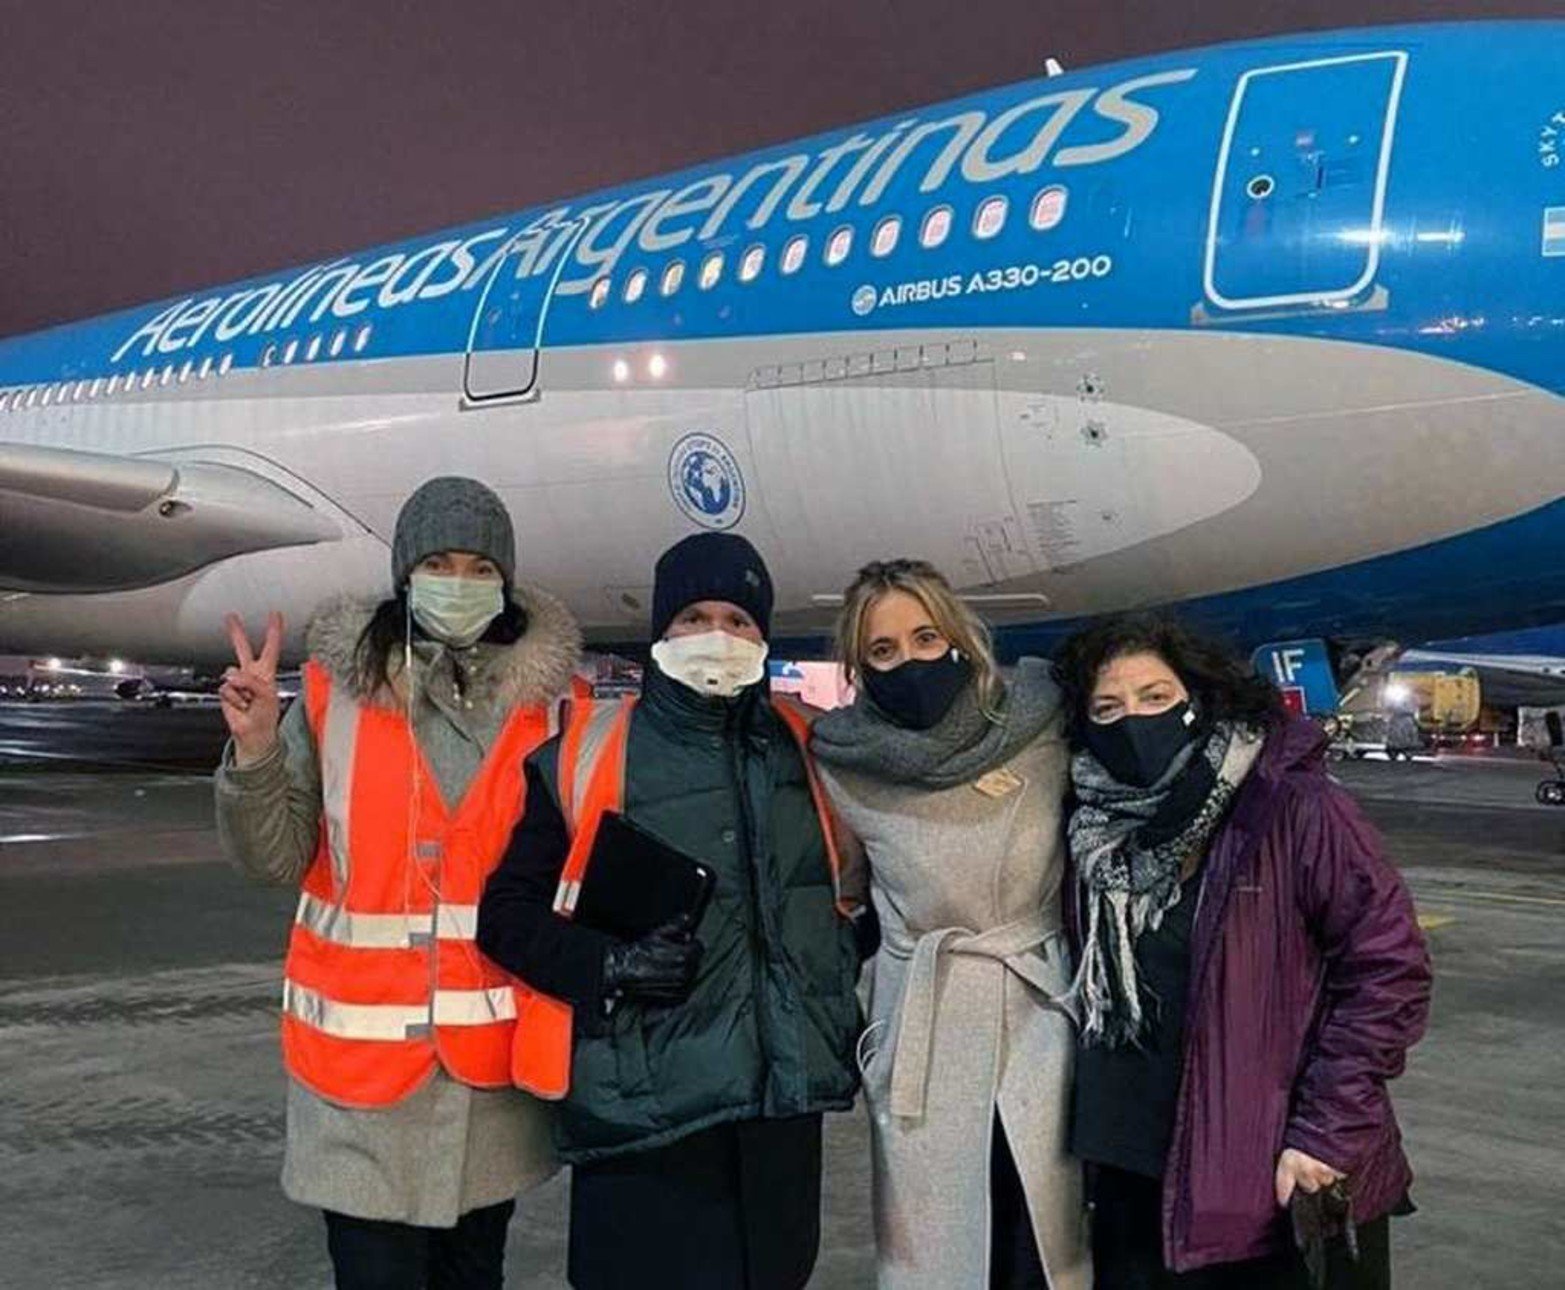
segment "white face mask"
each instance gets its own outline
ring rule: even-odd
[[[475,643],[504,609],[504,587],[498,580],[415,572],[410,579],[409,604],[413,619],[431,636],[453,647],[464,648]]]
[[[653,644],[651,653],[655,663],[665,675],[702,695],[732,699],[741,690],[761,680],[766,674],[767,644],[751,642],[720,630],[665,639]]]

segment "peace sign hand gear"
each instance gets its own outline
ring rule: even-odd
[[[282,644],[284,623],[281,615],[274,612],[269,615],[261,650],[254,653],[243,620],[236,614],[229,614],[225,621],[237,663],[225,671],[219,693],[223,714],[234,742],[236,765],[242,768],[264,760],[277,745],[280,705],[276,677]]]

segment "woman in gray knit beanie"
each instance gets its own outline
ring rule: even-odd
[[[559,600],[516,581],[513,526],[502,500],[478,481],[446,477],[424,483],[400,510],[392,545],[393,594],[380,602],[344,600],[326,607],[310,625],[300,699],[282,716],[276,682],[282,623],[274,614],[259,652],[237,619],[229,620],[236,657],[220,695],[232,738],[216,777],[218,832],[229,857],[256,880],[302,889],[284,973],[283,1050],[289,1076],[283,1189],[292,1200],[324,1211],[338,1287],[437,1282],[455,1287],[500,1287],[506,1230],[518,1195],[557,1171],[545,1106],[510,1085],[515,1006],[509,979],[479,954],[473,938],[482,885],[501,857],[522,804],[522,759],[548,735],[553,704],[571,683],[581,644],[576,624]]]

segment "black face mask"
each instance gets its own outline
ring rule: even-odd
[[[862,684],[876,707],[899,726],[916,730],[930,729],[940,722],[972,679],[972,665],[953,648],[940,658],[931,660],[909,660],[890,670],[878,671],[871,667],[863,668]]]
[[[1197,717],[1188,701],[1181,701],[1165,712],[1149,715],[1128,715],[1106,725],[1087,720],[1082,737],[1088,750],[1113,779],[1124,785],[1146,788],[1160,780],[1174,760],[1197,736]]]

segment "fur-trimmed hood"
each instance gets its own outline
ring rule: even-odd
[[[480,661],[473,673],[473,699],[503,709],[551,702],[566,692],[582,651],[582,636],[576,620],[561,600],[531,584],[514,584],[510,596],[524,611],[529,622],[525,633],[510,646],[482,645],[476,648]],[[342,597],[325,604],[312,620],[305,635],[309,657],[324,666],[336,684],[345,686],[357,701],[390,705],[395,697],[384,693],[372,696],[361,692],[353,660],[360,638],[376,611],[379,601]],[[395,685],[402,662],[397,657],[389,668]]]

